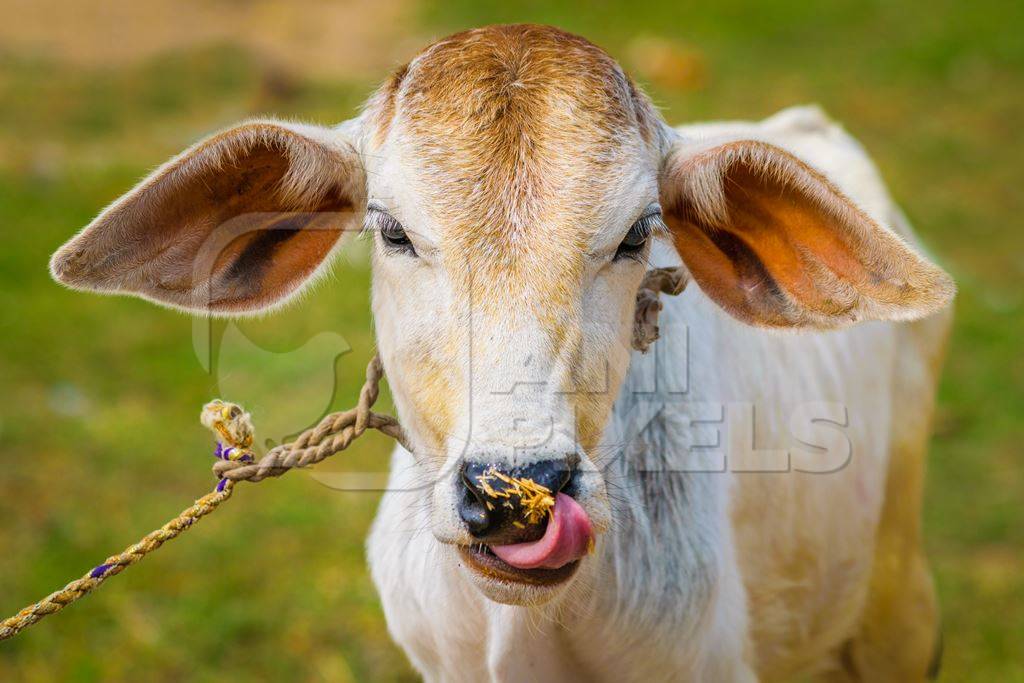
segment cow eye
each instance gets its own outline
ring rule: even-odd
[[[625,258],[631,258],[635,260],[639,260],[646,245],[655,229],[659,224],[661,213],[660,208],[646,213],[634,223],[621,242],[614,256],[614,260],[619,260]]]
[[[368,216],[379,233],[382,244],[387,253],[401,253],[415,256],[415,250],[404,228],[393,216],[383,211],[371,208],[368,212]]]

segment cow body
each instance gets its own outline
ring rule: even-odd
[[[874,322],[824,334],[772,333],[746,326],[725,315],[695,286],[663,302],[661,350],[634,355],[603,443],[618,444],[603,461],[616,523],[600,542],[578,585],[556,602],[534,608],[501,605],[487,600],[457,568],[458,556],[429,535],[429,511],[419,503],[417,461],[401,447],[393,453],[389,491],[384,495],[367,550],[392,634],[427,680],[724,680],[783,679],[800,671],[852,677],[869,673],[880,644],[871,627],[873,601],[895,581],[914,613],[899,642],[915,645],[901,654],[910,670],[933,657],[937,623],[930,581],[921,559],[917,517],[891,513],[887,497],[918,499],[937,373],[951,317],[947,311],[914,323]],[[685,126],[678,129],[685,138],[736,136],[770,140],[821,171],[874,217],[915,239],[866,155],[854,140],[812,108],[796,108],[757,124],[734,123]],[[819,460],[800,438],[800,423],[818,409],[848,441]],[[905,555],[889,577],[875,565],[872,549],[894,537]],[[664,266],[679,261],[672,250],[662,247],[652,259]]]
[[[599,680],[746,681],[809,674],[854,681],[922,681],[935,653],[937,610],[919,535],[923,453],[955,283],[916,249],[909,228],[859,145],[814,108],[788,110],[762,122],[670,127],[615,61],[595,44],[552,27],[509,24],[466,31],[430,45],[383,84],[359,116],[330,128],[267,120],[246,122],[208,138],[162,166],[61,248],[50,261],[54,278],[74,288],[135,295],[193,312],[233,316],[270,310],[293,298],[327,269],[346,232],[365,231],[374,239],[372,305],[380,356],[411,453],[399,449],[369,544],[370,563],[393,635],[428,680]],[[649,355],[630,354],[637,291],[650,264],[680,266],[692,282],[683,294],[664,302],[661,339]]]

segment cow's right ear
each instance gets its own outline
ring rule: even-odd
[[[52,256],[51,271],[56,280],[71,287],[104,292],[134,294],[156,302],[198,312],[229,314],[263,311],[290,299],[322,268],[344,231],[354,228],[365,205],[365,180],[360,157],[338,130],[266,120],[246,123],[212,136],[165,164],[111,206]]]

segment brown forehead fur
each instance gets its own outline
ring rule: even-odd
[[[491,26],[457,34],[430,46],[394,75],[372,100],[369,113],[379,144],[390,134],[400,135],[416,168],[417,191],[443,232],[441,248],[450,266],[457,266],[473,279],[473,298],[509,310],[499,291],[514,291],[535,313],[540,300],[563,311],[578,283],[584,250],[600,217],[620,164],[640,146],[656,144],[658,119],[651,105],[608,54],[584,39],[551,27],[531,25]]]
[[[611,190],[623,179],[623,169],[661,146],[660,120],[649,102],[608,54],[586,40],[551,27],[528,25],[492,26],[456,34],[429,47],[389,79],[369,103],[366,120],[372,125],[370,140],[379,147],[394,138],[410,183],[440,232],[437,246],[456,295],[463,298],[478,312],[500,319],[534,318],[545,331],[555,355],[575,354],[581,348],[584,311],[579,308],[585,252],[617,194]],[[434,406],[434,396],[451,396],[451,390],[439,392],[434,361],[404,371],[419,412],[445,416],[432,425],[430,439],[440,445],[453,417]],[[610,396],[578,396],[574,386],[585,379],[565,377],[563,390],[573,393],[581,442],[592,446],[608,412]],[[417,216],[402,216],[413,231]],[[487,334],[469,341],[483,343]]]

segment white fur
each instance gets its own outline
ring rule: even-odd
[[[473,255],[446,228],[494,218],[438,211],[437,190],[447,180],[421,163],[400,119],[377,141],[366,115],[330,130],[257,121],[215,136],[167,165],[103,214],[54,257],[54,275],[69,285],[155,297],[154,261],[162,257],[146,227],[169,195],[177,208],[190,206],[183,181],[217,172],[226,160],[262,144],[288,156],[289,172],[278,182],[284,209],[301,209],[329,191],[340,192],[359,212],[369,202],[386,207],[405,226],[419,257],[374,254],[373,306],[379,348],[402,422],[417,455],[395,450],[388,489],[368,542],[369,560],[392,634],[427,680],[605,680],[736,681],[834,669],[861,624],[892,453],[923,448],[938,358],[949,322],[948,310],[917,320],[949,302],[953,286],[942,272],[904,247],[915,238],[859,144],[814,108],[794,108],[759,123],[713,123],[663,130],[663,144],[646,144],[633,128],[600,143],[609,173],[585,172],[569,143],[544,158],[562,173],[537,182],[532,238],[561,240],[555,249],[529,251],[515,282],[488,282],[482,307],[463,268]],[[661,173],[709,220],[723,219],[722,171],[735,158],[783,177],[901,268],[914,290],[901,301],[860,301],[849,316],[794,316],[787,320],[820,329],[872,317],[916,322],[868,322],[834,332],[784,335],[747,326],[730,317],[695,285],[663,303],[662,337],[648,356],[628,351],[635,295],[645,266],[611,257],[631,224],[664,194]],[[574,451],[581,457],[575,497],[597,530],[595,551],[565,585],[541,588],[490,579],[461,565],[456,547],[473,541],[457,513],[458,469],[464,461],[520,463]],[[592,425],[611,413],[600,444],[577,436],[581,404]],[[202,240],[164,235],[182,266]],[[238,311],[277,305],[295,289],[243,302]],[[677,264],[679,257],[669,245],[659,245],[650,256],[655,265]],[[200,298],[173,292],[159,300],[202,310]],[[573,268],[555,269],[547,260],[564,255],[571,250]],[[198,237],[216,239],[217,226],[203,224]],[[500,237],[508,243],[527,238],[515,230]],[[431,419],[441,415],[448,421],[432,430]]]
[[[747,591],[752,584],[778,585],[778,591],[809,589],[815,593],[793,610],[770,614],[775,622],[757,625],[764,632],[809,632],[793,667],[813,671],[825,667],[840,643],[854,631],[865,595],[875,526],[879,517],[895,409],[890,400],[892,386],[901,381],[897,323],[868,323],[827,334],[779,335],[742,325],[722,312],[692,285],[682,296],[665,302],[659,348],[688,346],[688,353],[634,354],[604,442],[610,445],[595,462],[605,466],[612,524],[570,588],[543,605],[516,607],[492,603],[458,564],[456,552],[429,532],[437,525],[420,489],[423,465],[400,447],[393,455],[390,484],[368,542],[369,561],[392,634],[427,680],[594,680],[749,681],[755,679]],[[787,110],[759,124],[719,123],[678,128],[685,140],[752,137],[783,147],[820,171],[880,225],[902,225],[872,164],[849,136],[811,107]],[[841,430],[850,443],[849,457],[815,470],[815,453],[795,439],[793,411],[822,402],[845,407],[849,425]],[[815,586],[786,586],[788,549],[812,554]],[[391,319],[388,302],[377,300],[376,314],[383,339],[415,321]],[[790,449],[801,472],[742,474],[744,470],[779,469],[787,459],[768,450]],[[681,466],[683,474],[639,475],[638,464]],[[666,264],[678,260],[673,251],[662,247],[653,258]],[[756,452],[749,442],[751,412],[756,422]],[[719,448],[692,447],[715,442],[708,433],[718,431]],[[828,441],[829,427],[814,428],[822,441]]]

